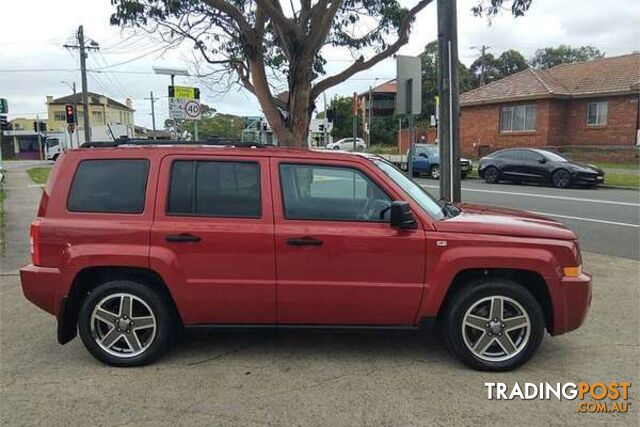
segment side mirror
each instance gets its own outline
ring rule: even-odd
[[[541,164],[542,164],[546,163],[546,159],[543,157],[541,158],[537,161]]]
[[[390,223],[391,227],[403,229],[413,229],[417,228],[417,224],[411,210],[408,202],[402,201],[393,201],[391,205],[390,212]]]

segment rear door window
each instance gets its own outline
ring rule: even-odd
[[[170,215],[255,218],[261,217],[260,170],[258,163],[250,162],[179,160],[172,163],[167,212]]]
[[[74,212],[121,213],[138,214],[144,211],[146,189],[149,166],[149,161],[145,159],[98,159],[94,160],[84,160],[79,163],[71,187],[67,203],[68,210]]]

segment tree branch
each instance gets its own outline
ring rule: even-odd
[[[408,11],[398,30],[398,39],[384,50],[369,59],[365,61],[362,56],[350,66],[338,74],[328,77],[315,84],[311,92],[311,99],[314,100],[323,92],[332,87],[343,82],[358,72],[365,70],[396,53],[402,46],[408,42],[410,28],[414,17],[429,4],[434,0],[422,0]]]

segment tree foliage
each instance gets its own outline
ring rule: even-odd
[[[439,65],[438,54],[438,41],[434,40],[426,45],[424,50],[420,55],[422,66],[422,112],[420,116],[420,121],[428,121],[431,115],[435,114],[435,98],[438,94],[438,69]],[[459,90],[461,94],[475,88],[474,82],[468,68],[460,61],[458,64]]]
[[[331,135],[334,140],[353,136],[353,101],[352,97],[339,97],[332,100],[330,107],[334,113],[334,120]],[[356,119],[356,137],[362,137],[362,124],[361,117],[358,115]]]
[[[326,90],[390,57],[408,42],[411,26],[417,14],[434,0],[412,0],[407,8],[398,0],[300,0],[287,2],[280,0],[110,0],[114,8],[110,23],[120,26],[139,26],[156,33],[172,45],[185,41],[191,42],[195,50],[208,66],[201,69],[201,74],[207,75],[215,84],[228,88],[237,84],[255,94],[263,112],[280,143],[284,145],[306,145],[310,117],[315,107],[315,99]],[[503,4],[511,4],[512,13],[519,17],[529,6],[532,0],[478,0],[473,11],[477,14],[496,14]],[[350,51],[355,59],[347,67],[333,75],[326,76],[327,58],[323,55],[327,48]],[[290,93],[286,102],[275,96],[284,88]]]
[[[560,45],[557,47],[549,47],[537,50],[534,56],[529,62],[532,67],[538,69],[545,69],[554,67],[560,64],[582,62],[602,58],[605,56],[600,50],[593,46],[583,46],[576,48],[566,45]]]

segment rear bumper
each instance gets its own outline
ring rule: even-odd
[[[59,314],[62,298],[66,296],[75,272],[62,270],[57,268],[43,267],[29,265],[20,269],[20,276],[23,293],[28,300],[40,308],[56,316]]]
[[[563,278],[558,285],[560,286],[559,293],[562,299],[554,306],[554,326],[551,335],[560,335],[576,329],[582,325],[589,311],[592,298],[592,284],[591,277],[586,274],[582,274],[574,278]]]

